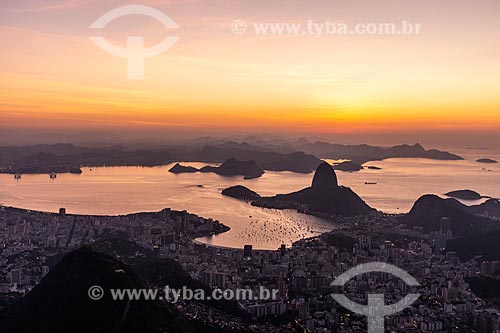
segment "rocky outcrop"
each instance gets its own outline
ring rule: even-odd
[[[169,168],[169,172],[177,174],[184,173],[194,173],[200,171],[196,168],[191,166],[184,166],[178,163],[176,163],[170,170]]]
[[[478,200],[482,198],[483,198],[480,194],[474,191],[470,190],[455,190],[457,191],[452,191],[445,194],[447,196],[453,198],[465,200]]]
[[[237,185],[224,189],[221,194],[227,196],[242,200],[254,200],[260,198],[261,196],[257,193],[251,190],[244,186],[240,185]]]
[[[220,175],[225,176],[237,176],[241,175],[248,179],[260,177],[264,172],[257,164],[254,160],[244,161],[240,161],[235,158],[230,158],[222,163],[219,167],[206,166],[200,169],[200,172],[213,172]]]
[[[349,216],[365,215],[375,210],[370,207],[355,193],[349,187],[338,186],[337,178],[335,172],[329,164],[324,161],[317,169],[312,182],[312,186],[293,193],[285,194],[280,194],[273,197],[267,197],[258,199],[253,201],[252,205],[269,208],[282,209],[296,209],[307,214],[325,216],[332,216],[336,215]]]
[[[434,195],[424,195],[417,200],[408,214],[403,217],[403,221],[409,225],[421,227],[428,232],[440,230],[440,219],[447,216],[450,220],[450,224],[453,235],[462,236],[481,233],[489,230],[491,220],[475,215],[470,211],[471,207],[465,205],[454,199],[444,199]]]
[[[488,164],[494,164],[498,163],[497,161],[492,159],[486,158],[480,158],[482,159],[478,159],[476,162]]]
[[[264,172],[257,164],[254,160],[244,161],[239,161],[234,158],[230,158],[222,163],[220,166],[205,166],[200,169],[194,167],[188,166],[183,166],[177,162],[169,171],[170,172],[178,174],[183,173],[208,172],[212,172],[222,176],[244,176],[244,179],[248,179],[257,178],[261,176]]]
[[[312,188],[317,189],[326,189],[336,187],[338,187],[338,181],[334,170],[331,165],[326,162],[322,162],[317,168],[312,181]]]
[[[347,161],[340,163],[333,166],[334,171],[335,170],[349,172],[356,172],[361,170],[365,168],[364,167],[358,164],[351,161]]]

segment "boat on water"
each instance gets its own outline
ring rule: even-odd
[[[375,185],[378,183],[376,182],[365,182],[365,185]]]

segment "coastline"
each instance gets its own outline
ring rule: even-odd
[[[141,216],[145,218],[160,218],[160,215],[168,214],[177,216],[187,216],[198,220],[216,227],[215,231],[206,232],[206,233],[195,234],[191,237],[187,237],[192,240],[197,238],[215,236],[231,230],[231,228],[217,220],[210,218],[201,217],[186,210],[182,211],[173,210],[169,208],[165,208],[159,211],[149,212],[137,212],[128,214],[110,215],[84,214],[76,214],[66,213],[65,208],[61,207],[59,213],[22,208],[4,205],[0,202],[0,213],[7,212],[32,214],[43,215],[48,215],[54,217],[73,218],[76,222],[78,218],[82,219],[105,218],[115,220],[122,218],[129,219],[129,218]],[[175,222],[168,217],[167,221],[162,221],[168,223]]]

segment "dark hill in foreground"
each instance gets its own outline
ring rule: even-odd
[[[211,288],[200,281],[192,278],[188,273],[184,271],[182,267],[177,261],[171,259],[164,258],[146,262],[133,266],[133,269],[150,285],[162,288],[165,286],[179,290],[185,287],[194,290],[204,290],[207,296],[211,294]],[[224,300],[211,300],[200,300],[199,302],[209,307],[240,318],[250,319],[249,314],[242,309],[236,301]],[[226,331],[220,327],[217,332]]]
[[[447,241],[446,251],[455,251],[461,259],[468,260],[475,256],[482,255],[484,260],[500,260],[500,231],[493,232],[487,233],[478,236],[455,239]]]
[[[465,200],[478,200],[482,198],[482,196],[478,193],[474,191],[470,190],[455,190],[457,191],[452,191],[445,194],[448,197],[460,199]]]
[[[0,317],[0,325],[3,333],[27,333],[36,332],[59,333],[74,332],[78,333],[99,332],[121,332],[125,333],[146,332],[195,332],[185,317],[184,319],[173,306],[164,302],[148,300],[136,300],[131,302],[112,300],[109,288],[147,288],[135,272],[126,265],[107,255],[93,251],[90,247],[85,247],[69,254],[28,294],[17,302]],[[104,297],[100,300],[91,300],[88,295],[89,287],[99,284],[105,291]]]

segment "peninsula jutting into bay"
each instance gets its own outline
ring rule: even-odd
[[[297,192],[286,194],[279,194],[273,197],[257,197],[255,192],[241,186],[237,188],[244,196],[256,197],[255,199],[251,201],[252,205],[265,208],[284,209],[295,209],[304,213],[318,216],[329,217],[336,215],[354,216],[359,215],[364,215],[375,211],[370,207],[357,195],[348,187],[339,186],[335,172],[332,167],[327,162],[323,162],[318,167],[313,178],[311,187],[306,188]],[[228,188],[222,192],[229,190]]]

